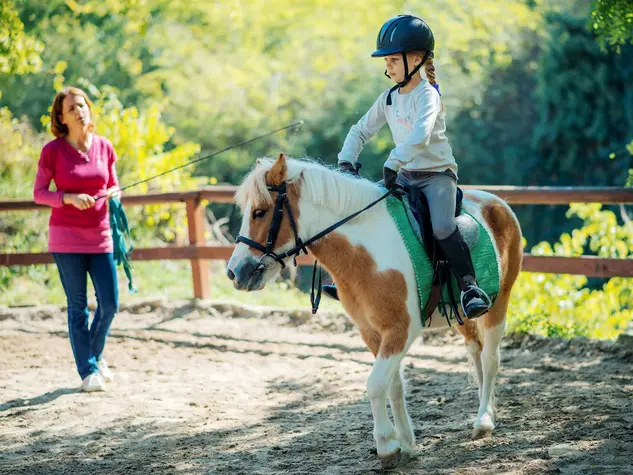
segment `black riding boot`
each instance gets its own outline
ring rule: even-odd
[[[453,271],[456,275],[458,284],[461,290],[461,304],[465,315],[470,319],[476,318],[487,312],[490,306],[490,299],[486,293],[478,286],[475,280],[475,272],[470,251],[461,234],[459,228],[456,228],[454,232],[448,237],[438,241]]]
[[[339,300],[338,293],[337,289],[335,285],[322,285],[322,291],[331,298],[337,300]]]

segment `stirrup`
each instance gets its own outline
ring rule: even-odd
[[[460,296],[460,303],[463,314],[468,318],[477,318],[487,311],[492,306],[492,302],[490,298],[486,292],[478,286],[474,284],[470,284],[466,290],[462,290]],[[476,297],[481,299],[486,307],[487,308],[477,315],[472,317],[467,314],[464,303],[465,299],[468,294],[474,292],[475,294],[474,298]]]

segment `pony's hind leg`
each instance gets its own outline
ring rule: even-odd
[[[477,418],[474,424],[473,438],[477,438],[491,434],[495,427],[496,418],[495,381],[500,363],[500,346],[506,325],[505,318],[509,294],[500,293],[495,304],[483,318],[484,333],[483,350],[481,354],[481,360],[483,371],[483,383],[480,390],[480,403]]]
[[[388,389],[388,395],[394,419],[397,439],[400,442],[401,448],[404,452],[412,452],[415,448],[415,436],[412,427],[412,423],[407,411],[404,388],[404,376],[400,365],[392,379]]]
[[[483,345],[481,336],[477,326],[476,320],[470,320],[466,318],[463,318],[464,325],[455,325],[455,328],[464,336],[466,349],[468,354],[469,362],[472,365],[471,370],[471,375],[474,373],[475,382],[478,388],[478,394],[480,401],[481,399],[483,382],[483,367],[481,357],[482,349]]]

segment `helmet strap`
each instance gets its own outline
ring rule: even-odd
[[[423,66],[430,55],[429,51],[426,51],[424,56],[422,62],[418,65],[409,73],[408,68],[408,63],[406,55],[406,51],[402,53],[403,58],[404,66],[405,77],[403,81],[398,83],[393,87],[390,90],[388,94],[386,104],[388,105],[392,105],[392,101],[391,96],[392,92],[407,85],[411,79],[420,69]],[[385,70],[385,74],[388,78],[387,72]]]
[[[408,70],[408,64],[406,52],[403,52],[402,55],[404,66],[404,74],[405,78],[403,82],[404,82],[404,86],[410,79],[410,78]]]

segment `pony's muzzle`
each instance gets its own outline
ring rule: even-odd
[[[247,257],[238,262],[236,266],[232,269],[227,269],[227,277],[233,281],[234,287],[238,290],[247,290],[245,291],[259,290],[262,288],[263,276],[263,270],[259,269],[259,262],[255,258]]]

